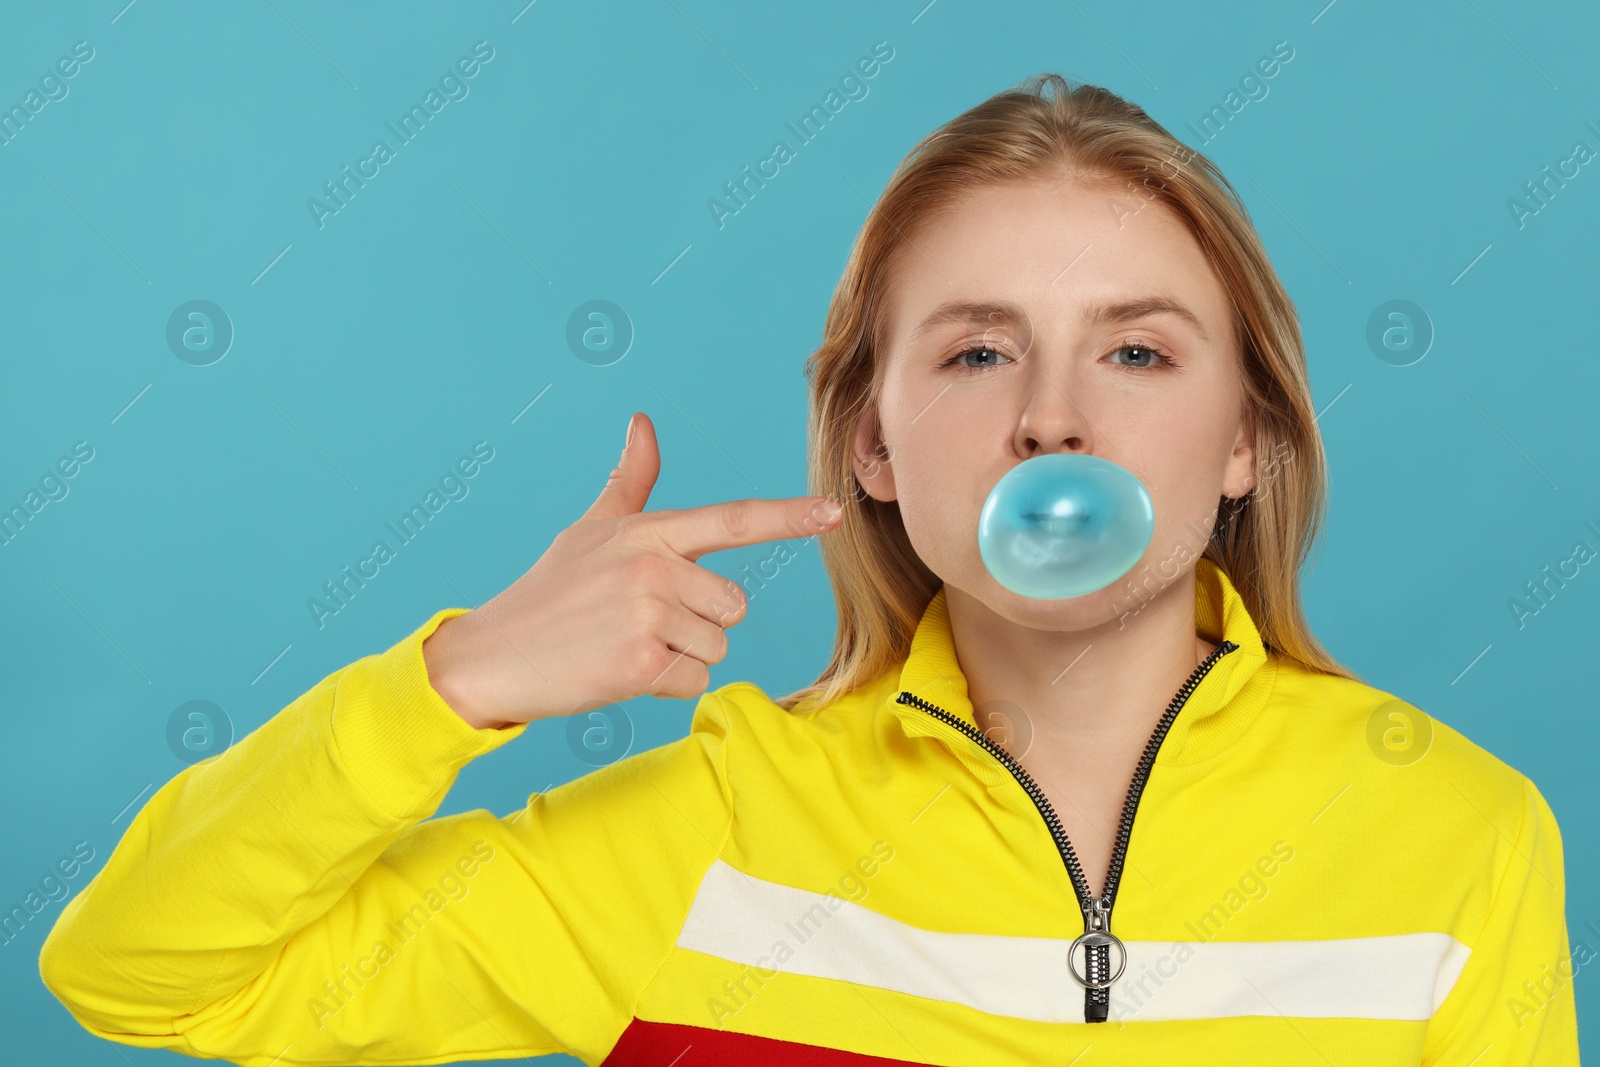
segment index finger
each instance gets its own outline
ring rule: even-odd
[[[649,513],[654,532],[669,549],[691,562],[711,552],[790,537],[808,537],[835,527],[841,517],[836,504],[828,497],[808,496],[784,499],[742,499],[688,509],[667,510]]]

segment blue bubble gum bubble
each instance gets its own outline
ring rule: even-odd
[[[1128,470],[1103,458],[1079,454],[1049,454],[1029,458],[1006,473],[990,491],[980,515],[978,536],[981,558],[993,577],[1009,590],[1033,599],[1059,599],[1083,595],[1104,588],[1125,575],[1140,559],[1153,536],[1154,516],[1152,500],[1141,482]]]

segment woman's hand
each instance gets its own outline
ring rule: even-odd
[[[835,527],[840,516],[829,498],[811,496],[777,500],[746,499],[681,510],[642,511],[661,468],[651,419],[638,412],[630,419],[627,445],[598,498],[579,520],[559,534],[531,569],[482,607],[445,621],[423,642],[424,657],[432,686],[463,719],[477,728],[494,728],[546,717],[568,715],[643,695],[689,699],[703,692],[710,682],[708,666],[724,659],[729,644],[724,629],[742,620],[748,603],[740,587],[693,562],[711,552],[787,537],[805,537]]]

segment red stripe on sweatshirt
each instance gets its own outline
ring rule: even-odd
[[[909,1067],[927,1067],[920,1062],[878,1057],[822,1046],[780,1040],[692,1025],[651,1022],[633,1018],[601,1067],[747,1067],[755,1063],[767,1067]]]

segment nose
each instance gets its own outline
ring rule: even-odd
[[[1014,436],[1014,449],[1022,459],[1053,453],[1093,453],[1092,425],[1080,407],[1059,383],[1049,380],[1049,375],[1041,375],[1029,384],[1029,397],[1018,420]]]

